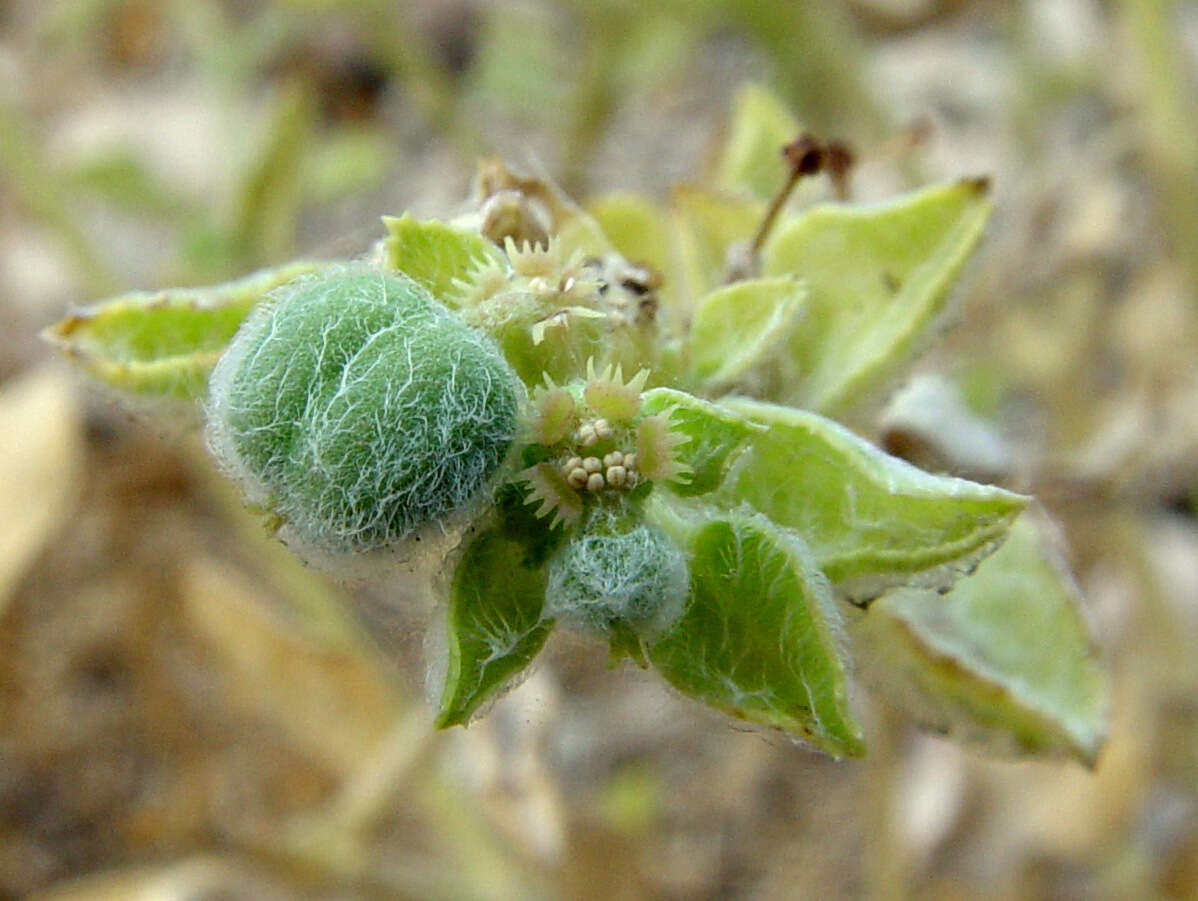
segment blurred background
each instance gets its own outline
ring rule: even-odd
[[[0,1],[0,747],[0,899],[850,899],[1198,899],[1198,5],[1167,0],[846,0],[840,2],[539,0],[260,0]],[[609,672],[601,648],[558,634],[532,677],[469,729],[433,734],[424,697],[423,622],[384,591],[344,591],[304,568],[245,515],[184,422],[131,414],[57,360],[35,335],[71,308],[124,290],[210,283],[296,256],[355,257],[381,235],[380,214],[446,216],[462,208],[480,154],[552,178],[579,199],[621,188],[667,197],[671,184],[709,172],[736,89],[748,80],[769,86],[818,134],[848,140],[859,158],[854,197],[870,200],[924,183],[983,173],[993,177],[998,211],[958,293],[958,322],[919,366],[956,392],[1001,448],[990,477],[1037,493],[1060,522],[1115,688],[1110,740],[1094,772],[1073,763],[999,761],[912,730],[900,716],[863,697],[872,753],[863,761],[837,763],[700,709],[632,666]]]

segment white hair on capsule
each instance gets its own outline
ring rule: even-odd
[[[384,548],[470,504],[488,488],[514,440],[524,389],[490,338],[462,322],[411,279],[362,264],[350,264],[293,280],[270,294],[247,318],[212,373],[208,406],[208,446],[225,471],[241,482],[249,502],[272,511],[304,542],[333,551]]]
[[[574,535],[549,561],[545,609],[546,616],[561,618],[593,631],[606,631],[614,619],[630,624],[642,637],[652,637],[664,631],[682,615],[688,593],[689,573],[684,553],[658,528],[643,522],[629,523],[626,514],[603,508],[595,510]]]

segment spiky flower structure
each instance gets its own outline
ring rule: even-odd
[[[540,384],[545,377],[562,380],[577,376],[590,358],[638,367],[653,355],[662,333],[655,302],[644,299],[645,289],[635,278],[649,278],[615,254],[588,257],[578,250],[568,251],[560,238],[553,236],[541,244],[519,243],[506,238],[504,258],[484,260],[456,281],[452,301],[468,323],[493,334],[529,388]]]
[[[504,243],[505,260],[485,262],[471,270],[465,277],[457,280],[457,304],[464,309],[480,307],[496,300],[522,294],[530,295],[548,307],[556,306],[563,310],[578,306],[602,314],[596,302],[601,286],[592,267],[588,265],[579,251],[566,255],[560,240],[551,237],[543,244],[518,244],[509,236]]]
[[[611,653],[655,670],[677,690],[745,721],[777,728],[841,757],[862,753],[862,731],[850,704],[851,673],[836,598],[854,606],[859,638],[880,644],[886,677],[941,725],[963,720],[974,733],[1003,733],[1022,749],[1069,750],[1090,761],[1101,741],[1106,700],[1069,587],[1036,553],[1035,527],[994,569],[984,560],[1001,542],[1029,499],[1001,489],[919,471],[822,415],[871,397],[895,372],[943,307],[948,287],[979,238],[989,209],[985,181],[969,179],[867,207],[789,211],[787,197],[799,179],[835,162],[835,148],[804,134],[783,150],[792,172],[772,200],[741,195],[738,173],[777,163],[759,154],[779,122],[756,98],[722,168],[732,185],[678,193],[668,210],[639,199],[607,199],[586,214],[547,183],[487,162],[479,173],[475,208],[451,222],[385,219],[388,234],[368,264],[300,263],[205,291],[123,297],[60,324],[51,333],[103,377],[134,392],[194,395],[218,348],[227,347],[208,382],[208,439],[213,453],[255,504],[335,566],[400,562],[403,601],[445,600],[445,647],[436,724],[464,724],[526,670],[558,623],[575,623],[607,640]],[[616,249],[646,253],[644,264]]]
[[[586,380],[559,386],[548,379],[532,393],[527,421],[529,443],[540,450],[543,459],[519,473],[528,483],[528,503],[536,505],[537,516],[548,517],[552,526],[572,524],[595,505],[627,497],[644,498],[654,481],[675,479],[688,471],[675,454],[683,439],[669,428],[668,413],[645,414],[641,394],[650,373],[643,369],[626,381],[619,365],[596,372],[593,361],[588,361]]]

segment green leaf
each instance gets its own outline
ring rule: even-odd
[[[530,504],[526,485],[521,481],[504,483],[496,492],[495,502],[498,519],[498,527],[507,538],[521,542],[524,549],[523,566],[534,568],[543,565],[560,545],[566,536],[566,530],[561,528],[547,528],[547,520],[538,516],[536,505]],[[522,464],[529,468],[545,461],[547,452],[544,448],[530,444],[522,449]]]
[[[316,128],[317,104],[312,89],[299,80],[291,80],[280,91],[271,114],[271,121],[238,190],[230,233],[231,242],[248,266],[262,265],[286,257],[291,251],[305,193],[303,179],[305,164],[312,146],[312,136]]]
[[[803,737],[832,756],[858,756],[863,753],[862,733],[848,702],[848,677],[836,644],[833,622],[835,612],[830,592],[820,573],[806,559],[797,540],[758,518],[741,517],[705,523],[691,539],[691,602],[680,620],[649,650],[652,663],[677,690],[740,719],[775,727]]]
[[[672,264],[671,240],[666,213],[644,196],[629,192],[619,192],[602,196],[588,204],[588,210],[618,252],[632,262],[646,264],[664,274],[670,271]]]
[[[732,197],[684,186],[674,190],[671,196],[671,211],[678,256],[682,296],[688,297],[692,303],[724,283],[730,245],[750,241],[762,217],[765,205],[758,201]]]
[[[761,85],[749,84],[740,90],[733,102],[730,136],[724,148],[718,169],[717,184],[723,189],[735,192],[746,192],[760,199],[768,200],[778,191],[787,175],[781,152],[782,148],[797,137],[801,126],[784,104]]]
[[[942,587],[993,549],[1028,502],[1027,497],[961,479],[927,474],[902,460],[887,455],[838,424],[814,413],[751,400],[727,399],[723,405],[770,429],[755,438],[728,481],[731,497],[747,503],[782,526],[798,531],[811,546],[821,570],[853,601],[868,601],[893,585]]]
[[[615,192],[593,200],[588,206],[593,220],[608,238],[616,251],[632,263],[649,267],[661,276],[661,284],[657,291],[667,309],[673,309],[678,302],[681,285],[679,276],[675,237],[671,229],[671,221],[665,208],[641,195],[630,192]]]
[[[121,148],[110,152],[95,155],[84,162],[68,176],[73,186],[99,196],[116,207],[133,213],[154,216],[182,216],[186,213],[188,204],[183,195],[179,194],[172,185],[157,177],[143,162],[132,148]]]
[[[466,550],[453,576],[448,617],[448,668],[436,722],[438,728],[465,724],[481,704],[497,695],[540,651],[552,628],[552,621],[542,619],[546,579],[543,569],[526,565],[526,544],[506,537],[501,530],[495,529],[480,534]]]
[[[842,408],[883,382],[913,351],[922,335],[943,307],[950,287],[980,238],[991,208],[985,180],[969,180],[912,193],[881,205],[861,206],[826,205],[813,208],[779,227],[762,252],[764,275],[790,274],[803,278],[811,291],[807,315],[795,331],[771,399],[825,412]]]
[[[599,223],[590,213],[565,204],[558,212],[564,216],[557,224],[555,237],[559,243],[566,258],[577,252],[586,257],[601,257],[613,253],[615,249],[612,242],[603,231]]]
[[[469,282],[473,271],[490,263],[499,263],[503,258],[498,248],[482,235],[466,231],[437,220],[417,221],[409,213],[399,218],[382,217],[389,234],[384,241],[385,263],[405,274],[423,286],[438,300],[452,307],[460,288],[454,281]]]
[[[318,270],[325,264],[304,261],[262,271],[232,283],[206,288],[131,293],[104,302],[71,315],[42,332],[43,337],[60,348],[88,372],[120,390],[139,395],[192,399],[205,395],[209,372],[251,308],[268,292],[298,276]]]
[[[715,290],[700,301],[695,312],[690,338],[691,360],[695,373],[710,386],[728,386],[771,361],[797,324],[807,293],[803,285],[790,276],[738,282]]]
[[[536,8],[513,5],[501,15],[485,15],[471,38],[477,40],[477,57],[472,61],[468,79],[460,86],[465,95],[455,100],[465,108],[489,110],[515,122],[528,120],[552,129],[564,129],[570,110],[568,104],[561,103],[561,91],[568,82],[567,57],[556,51],[555,22]]]
[[[750,438],[767,429],[725,408],[681,391],[667,388],[657,388],[643,393],[641,411],[648,416],[668,412],[670,430],[685,438],[674,449],[676,457],[690,471],[678,480],[666,483],[675,493],[685,496],[696,495],[712,491],[720,485],[735,454]]]
[[[930,727],[1001,751],[1044,754],[1069,754],[1092,766],[1105,738],[1110,690],[1081,611],[1078,589],[1059,560],[1050,551],[1035,518],[1022,516],[1003,546],[946,595],[902,588],[881,598],[852,626],[853,638],[862,646],[862,656],[879,687]]]
[[[395,147],[390,135],[379,127],[340,127],[318,143],[308,162],[305,180],[312,200],[319,203],[342,201],[349,194],[377,188],[384,182],[389,164],[393,158]]]

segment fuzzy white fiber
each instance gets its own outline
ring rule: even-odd
[[[546,616],[565,619],[594,631],[605,632],[616,619],[625,622],[646,638],[666,630],[682,613],[687,596],[689,576],[685,555],[660,529],[642,522],[628,524],[622,514],[598,509],[549,562],[545,610]]]
[[[276,512],[293,532],[316,547],[363,551],[389,546],[423,526],[469,504],[487,488],[513,441],[523,388],[489,337],[467,326],[411,280],[361,264],[351,264],[297,279],[274,291],[248,317],[211,375],[207,443],[226,471],[242,482],[249,501]]]

